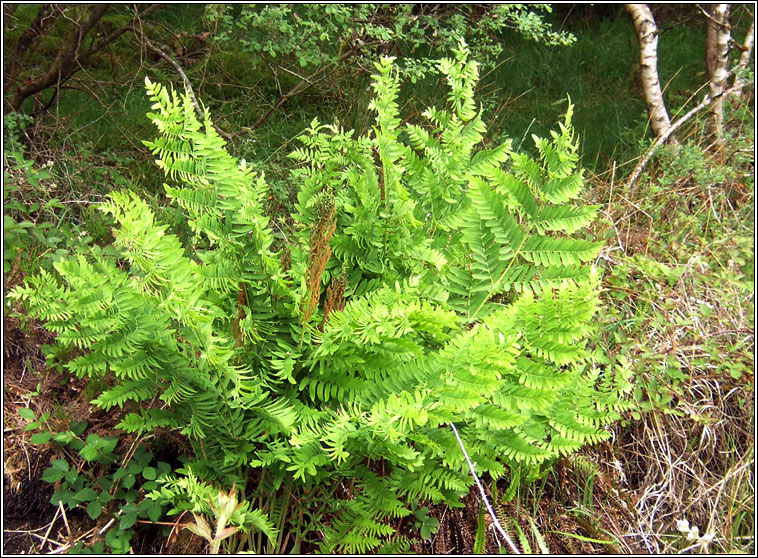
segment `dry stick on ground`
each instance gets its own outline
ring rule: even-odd
[[[59,501],[59,503],[58,507],[63,518],[66,529],[69,539],[71,538],[71,531],[63,506],[62,502]]]
[[[48,540],[48,538],[53,526],[58,518],[60,514],[60,508],[57,508],[53,519],[48,526],[41,544],[40,545],[40,550],[43,551],[44,547]]]
[[[503,528],[490,504],[485,491],[481,484],[480,480],[476,474],[472,463],[455,426],[451,421],[449,424],[455,435],[458,443],[461,448],[472,475],[479,490],[484,503],[492,519],[494,524],[508,545],[515,554],[521,554],[520,552]]]
[[[630,198],[632,197],[634,184],[639,177],[642,171],[656,150],[680,127],[695,114],[715,101],[733,93],[735,91],[736,85],[720,93],[717,97],[712,98],[708,95],[695,107],[679,119],[666,130],[649,149],[645,155],[635,168],[627,183]]]

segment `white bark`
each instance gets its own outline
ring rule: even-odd
[[[657,137],[663,136],[671,125],[664,103],[657,70],[657,52],[658,30],[651,11],[646,4],[625,4],[625,8],[633,20],[638,39],[640,50],[640,72],[643,92],[648,108],[649,117],[653,134]]]
[[[733,88],[735,91],[735,95],[740,95],[745,84],[744,80],[740,78],[739,70],[747,68],[750,61],[751,52],[754,45],[754,22],[752,22],[747,33],[741,49],[742,51],[737,67],[737,74],[735,78]]]
[[[710,8],[710,13],[708,18],[707,49],[706,58],[708,62],[710,97],[714,100],[710,108],[708,123],[708,130],[719,141],[723,136],[723,99],[722,94],[725,89],[728,72],[728,56],[730,36],[730,27],[728,22],[729,4],[713,4]]]

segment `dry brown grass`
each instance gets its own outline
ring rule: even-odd
[[[630,423],[619,442],[619,451],[628,458],[625,463],[630,491],[634,493],[638,525],[628,533],[641,541],[648,553],[692,552],[700,549],[702,543],[687,540],[676,530],[676,520],[684,520],[699,527],[700,534],[714,534],[713,548],[716,552],[747,551],[752,541],[743,538],[740,529],[751,525],[754,512],[751,502],[754,493],[754,408],[747,392],[740,385],[730,388],[715,380],[695,379],[687,386],[685,398],[680,399],[678,408],[684,416],[656,411],[645,414],[641,420]],[[737,513],[746,513],[752,517],[742,518],[743,526],[734,525]]]

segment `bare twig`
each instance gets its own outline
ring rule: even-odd
[[[461,448],[472,475],[479,490],[484,503],[492,519],[495,526],[508,545],[515,554],[521,554],[521,553],[503,528],[494,512],[484,489],[476,473],[472,463],[455,426],[451,421],[449,424],[455,435],[459,445]]]
[[[733,93],[736,87],[734,86],[726,90],[716,97],[705,96],[703,100],[695,107],[676,121],[662,134],[657,139],[654,144],[650,147],[645,155],[635,168],[627,183],[630,197],[632,197],[632,190],[635,183],[644,168],[649,161],[653,154],[667,139],[674,132],[699,111],[708,106],[717,100]]]
[[[704,17],[710,21],[715,25],[730,30],[732,26],[727,22],[720,21],[716,19],[708,12],[704,9],[697,3],[696,6],[704,16]]]
[[[62,502],[59,502],[59,508],[60,512],[63,517],[64,522],[69,539],[72,537],[71,532],[69,524],[63,506]]]
[[[165,60],[176,72],[180,77],[189,96],[199,121],[204,121],[204,113],[198,101],[191,84],[182,67],[170,56],[164,51],[153,43],[144,33],[143,31],[129,24],[126,29],[131,31],[141,39],[147,48]],[[231,141],[231,135],[220,129],[217,125],[212,124],[217,133]]]
[[[94,47],[94,51],[100,50],[105,45],[113,41],[127,31],[128,31],[132,24],[128,24],[114,31],[99,41]],[[159,7],[161,4],[152,4],[137,14],[134,19],[138,21]]]
[[[165,60],[176,72],[180,76],[189,95],[199,119],[203,116],[203,112],[198,102],[190,82],[181,66],[171,57],[161,49],[154,44],[142,31],[130,25],[126,28],[139,36],[147,48],[155,53]]]
[[[269,109],[252,125],[247,129],[254,130],[266,121],[274,111],[280,107],[290,98],[307,90],[320,81],[332,74],[326,70],[331,69],[336,69],[341,62],[355,55],[364,48],[379,44],[379,41],[360,43],[349,50],[336,60],[319,68],[309,75],[305,77],[288,92],[280,97]]]
[[[110,108],[115,102],[108,106],[100,99],[96,92],[81,80],[75,79],[76,85],[69,85],[61,87],[61,89],[69,89],[81,91],[89,95],[99,104],[114,126],[122,135],[135,149],[139,149],[133,140],[119,124],[118,120],[110,114]]]
[[[269,68],[271,72],[274,79],[277,91],[280,96],[284,95],[283,94],[279,80],[278,74],[266,56],[262,52],[258,51],[258,54],[264,62]]]
[[[51,530],[57,519],[61,510],[60,506],[56,511],[53,519],[50,523],[46,531],[39,549],[43,551]]]
[[[112,517],[107,524],[102,528],[100,530],[97,535],[101,535],[115,522],[116,518],[117,517]]]
[[[296,77],[302,81],[306,81],[309,85],[313,85],[312,83],[308,81],[308,78],[304,77],[297,73],[287,68],[280,65],[277,65],[278,68]],[[280,95],[283,94],[279,90]]]
[[[624,245],[621,238],[618,228],[614,220],[611,212],[613,192],[615,180],[616,168],[616,162],[614,159],[613,163],[610,186],[610,190],[608,203],[607,208],[605,212],[608,219],[612,225],[616,233],[618,241],[618,246],[623,253],[625,253]]]

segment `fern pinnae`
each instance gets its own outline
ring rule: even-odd
[[[300,499],[309,490],[355,480],[344,496],[324,498],[332,523],[324,528],[322,551],[371,552],[397,536],[389,520],[411,514],[415,497],[456,506],[480,473],[496,479],[510,470],[542,466],[606,435],[605,424],[617,418],[629,376],[609,371],[603,376],[586,341],[597,305],[597,279],[590,266],[599,244],[574,237],[595,215],[593,208],[575,203],[582,182],[569,115],[552,139],[536,139],[537,158],[513,152],[508,141],[492,149],[480,149],[486,131],[473,94],[479,72],[463,44],[438,68],[449,84],[449,109],[426,109],[422,125],[401,126],[398,107],[399,81],[391,59],[379,60],[373,81],[375,126],[364,137],[314,120],[291,156],[299,163],[290,177],[300,187],[283,251],[262,203],[268,190],[264,176],[233,158],[213,128],[207,109],[199,119],[186,96],[147,81],[157,138],[147,143],[167,181],[166,194],[186,215],[192,233],[185,246],[135,194],[115,192],[101,208],[113,217],[119,267],[112,256],[71,259],[55,264],[57,276],[43,272],[12,292],[58,336],[58,346],[75,350],[66,364],[70,372],[112,382],[93,401],[98,406],[140,405],[119,423],[126,431],[144,433],[166,427],[187,435],[193,454],[181,477],[165,478],[165,499],[209,513],[200,503],[213,484],[244,486],[252,469],[288,500],[258,511],[245,508],[248,520],[277,551],[291,490]],[[460,424],[460,439],[473,461],[470,476],[448,424]],[[382,462],[382,473],[364,464]]]
[[[494,285],[500,285],[506,275],[517,260],[517,258],[521,252],[522,249],[527,240],[527,236],[524,236],[521,242],[514,252],[507,266],[500,275]],[[478,304],[473,313],[469,317],[470,321],[474,321],[484,305],[488,302],[486,298]]]

